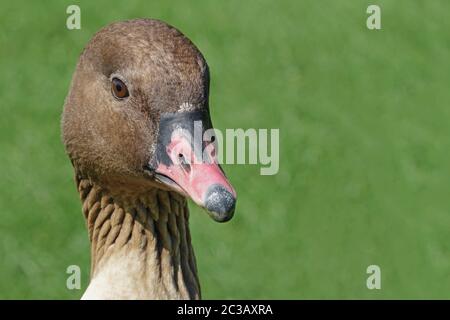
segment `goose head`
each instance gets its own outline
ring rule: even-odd
[[[231,219],[235,209],[236,194],[217,161],[214,137],[209,112],[209,73],[206,61],[194,44],[176,29],[158,20],[140,19],[111,24],[98,32],[87,45],[80,57],[65,104],[62,120],[63,142],[78,175],[91,180],[114,193],[123,194],[143,194],[151,188],[158,188],[177,192],[191,199],[206,210],[214,220],[221,222]]]

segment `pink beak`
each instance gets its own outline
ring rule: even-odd
[[[168,165],[160,162],[155,169],[155,177],[161,182],[169,186],[179,192],[189,197],[198,205],[206,209],[211,217],[218,222],[224,222],[230,220],[233,216],[235,208],[236,198],[236,192],[230,184],[224,174],[217,161],[215,144],[212,142],[208,143],[201,154],[194,152],[190,138],[181,130],[174,130],[171,135],[170,141],[166,146],[165,150],[172,163]]]

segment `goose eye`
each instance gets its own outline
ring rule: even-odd
[[[121,99],[125,98],[129,96],[129,93],[127,87],[122,81],[117,78],[113,78],[112,81],[112,91],[115,97],[119,99]]]

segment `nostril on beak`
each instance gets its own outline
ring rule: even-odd
[[[191,167],[190,165],[182,153],[179,153],[178,156],[180,160],[180,163],[184,170],[188,173],[191,171]]]
[[[208,188],[205,198],[205,207],[208,211],[213,219],[218,222],[224,222],[228,221],[233,217],[235,209],[236,200],[234,196],[220,184],[214,184]]]

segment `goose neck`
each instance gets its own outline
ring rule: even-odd
[[[147,190],[141,194],[123,197],[97,185],[88,179],[77,179],[78,189],[82,203],[91,245],[91,282],[82,298],[87,299],[200,299],[200,291],[196,263],[189,230],[189,212],[185,198],[173,192],[156,189]]]

